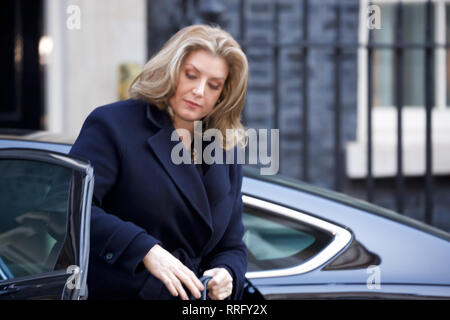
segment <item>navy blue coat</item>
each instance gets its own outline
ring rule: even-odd
[[[114,299],[173,299],[163,283],[148,272],[141,260],[155,244],[159,244],[171,253],[200,277],[205,270],[216,267],[225,267],[233,277],[233,299],[241,298],[247,265],[246,247],[242,240],[243,235],[241,187],[242,183],[242,166],[237,164],[213,164],[205,167],[204,176],[197,170],[194,164],[175,165],[171,160],[171,150],[180,141],[170,141],[174,128],[168,113],[142,101],[126,100],[97,108],[88,116],[70,153],[89,160],[94,169],[95,182],[91,215],[90,258],[88,276],[89,298]]]

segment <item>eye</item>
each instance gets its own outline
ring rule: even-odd
[[[189,79],[194,79],[197,77],[195,75],[188,72],[186,72],[186,77]]]
[[[217,85],[209,84],[209,87],[214,90],[219,90],[220,89],[220,85]]]

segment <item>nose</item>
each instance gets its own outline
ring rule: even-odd
[[[193,91],[194,95],[198,96],[203,97],[206,83],[206,81],[199,81],[197,85],[193,88]]]

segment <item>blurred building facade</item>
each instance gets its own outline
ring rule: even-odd
[[[372,191],[369,200],[386,208],[402,211],[406,215],[450,231],[450,62],[450,54],[445,45],[450,37],[450,1],[432,1],[433,41],[432,76],[426,76],[426,0],[404,0],[398,16],[398,2],[390,0],[368,1],[360,0],[139,0],[42,0],[42,36],[47,36],[40,53],[43,78],[43,98],[40,127],[76,137],[87,114],[97,106],[116,101],[119,97],[120,68],[124,65],[143,65],[173,33],[185,25],[213,20],[231,33],[243,46],[250,62],[250,79],[243,124],[250,128],[280,128],[280,173],[363,199],[368,199],[367,186],[368,96],[372,96]],[[433,93],[432,132],[432,216],[427,218],[426,175],[426,142],[425,127],[426,83],[431,80]],[[399,91],[402,98],[402,178],[397,177],[397,98]],[[370,47],[370,41],[385,44],[378,47]],[[379,8],[379,30],[374,19]],[[399,35],[408,46],[398,46]],[[401,185],[401,207],[396,195]],[[368,90],[369,72],[372,90]],[[400,70],[398,56],[402,56]]]

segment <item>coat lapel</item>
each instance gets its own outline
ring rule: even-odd
[[[225,152],[222,152],[223,158],[222,164],[213,163],[209,166],[208,170],[205,175],[203,180],[210,204],[211,209],[231,191],[229,172],[228,167],[225,163]]]
[[[182,164],[178,165],[174,164],[171,158],[171,151],[180,141],[171,141],[172,132],[175,130],[168,114],[153,106],[147,105],[147,118],[155,125],[160,128],[156,133],[147,139],[148,144],[172,180],[178,187],[180,191],[186,198],[209,228],[212,234],[212,222],[211,211],[208,200],[208,196],[204,184],[195,168],[194,164]]]

